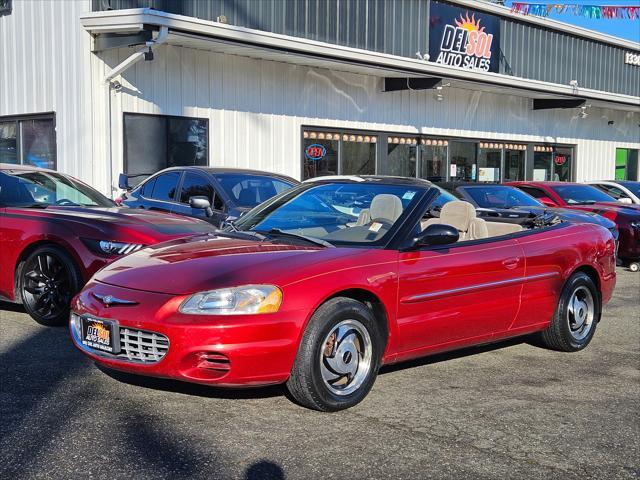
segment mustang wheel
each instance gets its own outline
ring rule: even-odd
[[[550,326],[540,335],[545,346],[556,350],[572,352],[580,350],[586,347],[592,339],[601,314],[601,303],[600,296],[594,283],[590,277],[584,273],[578,272],[571,276],[564,286],[556,312]]]
[[[39,323],[47,326],[60,325],[64,324],[68,319],[71,297],[81,288],[81,277],[73,261],[66,252],[56,246],[44,246],[31,253],[22,267],[19,280],[20,290],[23,305],[31,317]]]
[[[376,378],[385,342],[378,324],[371,311],[362,303],[349,298],[338,297],[325,302],[313,315],[304,333],[287,387],[295,399],[303,405],[313,409],[324,411],[335,411],[348,408],[358,403],[367,395]]]

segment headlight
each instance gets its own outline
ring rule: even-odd
[[[102,254],[115,255],[125,255],[136,251],[145,246],[141,244],[118,242],[102,240],[83,239],[84,243],[94,252]]]
[[[185,314],[214,315],[232,315],[270,313],[277,312],[282,302],[282,292],[278,287],[270,285],[247,285],[238,287],[221,289],[198,293],[191,296],[180,306],[179,311]]]
[[[631,227],[635,229],[640,229],[640,221],[632,221],[634,222],[630,222]]]

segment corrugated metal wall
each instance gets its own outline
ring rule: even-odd
[[[577,110],[532,111],[529,99],[460,89],[444,89],[444,101],[438,102],[431,91],[382,92],[379,78],[267,61],[165,45],[156,49],[154,62],[140,62],[124,74],[122,92],[113,94],[113,128],[115,169],[122,169],[122,112],[151,113],[205,118],[209,120],[210,164],[263,169],[300,177],[302,125],[365,129],[516,141],[546,142],[577,145],[577,179],[613,176],[616,145],[639,149],[638,134],[639,115],[616,111],[593,109],[587,118],[579,118]],[[100,54],[110,67],[127,57],[130,51],[123,49]],[[608,120],[616,122],[609,127]]]
[[[147,7],[213,21],[220,15],[225,15],[229,23],[234,25],[413,58],[417,51],[428,52],[428,36],[430,0],[93,0],[94,10]],[[501,23],[501,73],[527,78],[563,84],[576,79],[581,87],[640,96],[640,74],[638,68],[624,63],[625,49],[541,28],[527,23],[503,19]]]
[[[566,85],[572,80],[578,80],[579,86],[599,90],[640,96],[640,68],[624,63],[625,50],[614,46],[548,30],[532,25],[513,21],[501,20],[501,55],[500,73],[521,77],[537,79]]]
[[[91,124],[90,35],[80,25],[79,14],[90,11],[91,5],[90,1],[61,0],[54,2],[43,0],[20,1],[14,0],[11,14],[0,16],[0,116],[55,112],[56,118],[57,160],[59,170],[73,173],[90,183],[93,179],[92,156],[92,139],[85,127]]]
[[[414,57],[417,50],[426,51],[428,39],[428,12],[429,4],[426,0],[215,0],[93,0],[94,9],[101,10],[109,7],[115,9],[145,7],[215,21],[220,14],[226,16],[228,23],[233,25],[342,45],[408,57]]]

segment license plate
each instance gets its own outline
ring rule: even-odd
[[[114,322],[106,320],[97,319],[89,317],[82,317],[81,321],[82,331],[82,343],[87,346],[94,349],[111,353],[116,355],[119,350],[119,334],[117,326]]]

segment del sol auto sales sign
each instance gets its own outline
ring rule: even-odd
[[[430,61],[445,65],[455,66],[472,70],[498,72],[499,68],[499,43],[500,23],[498,17],[469,9],[456,7],[448,4],[432,1],[430,13],[429,44],[429,51]]]

